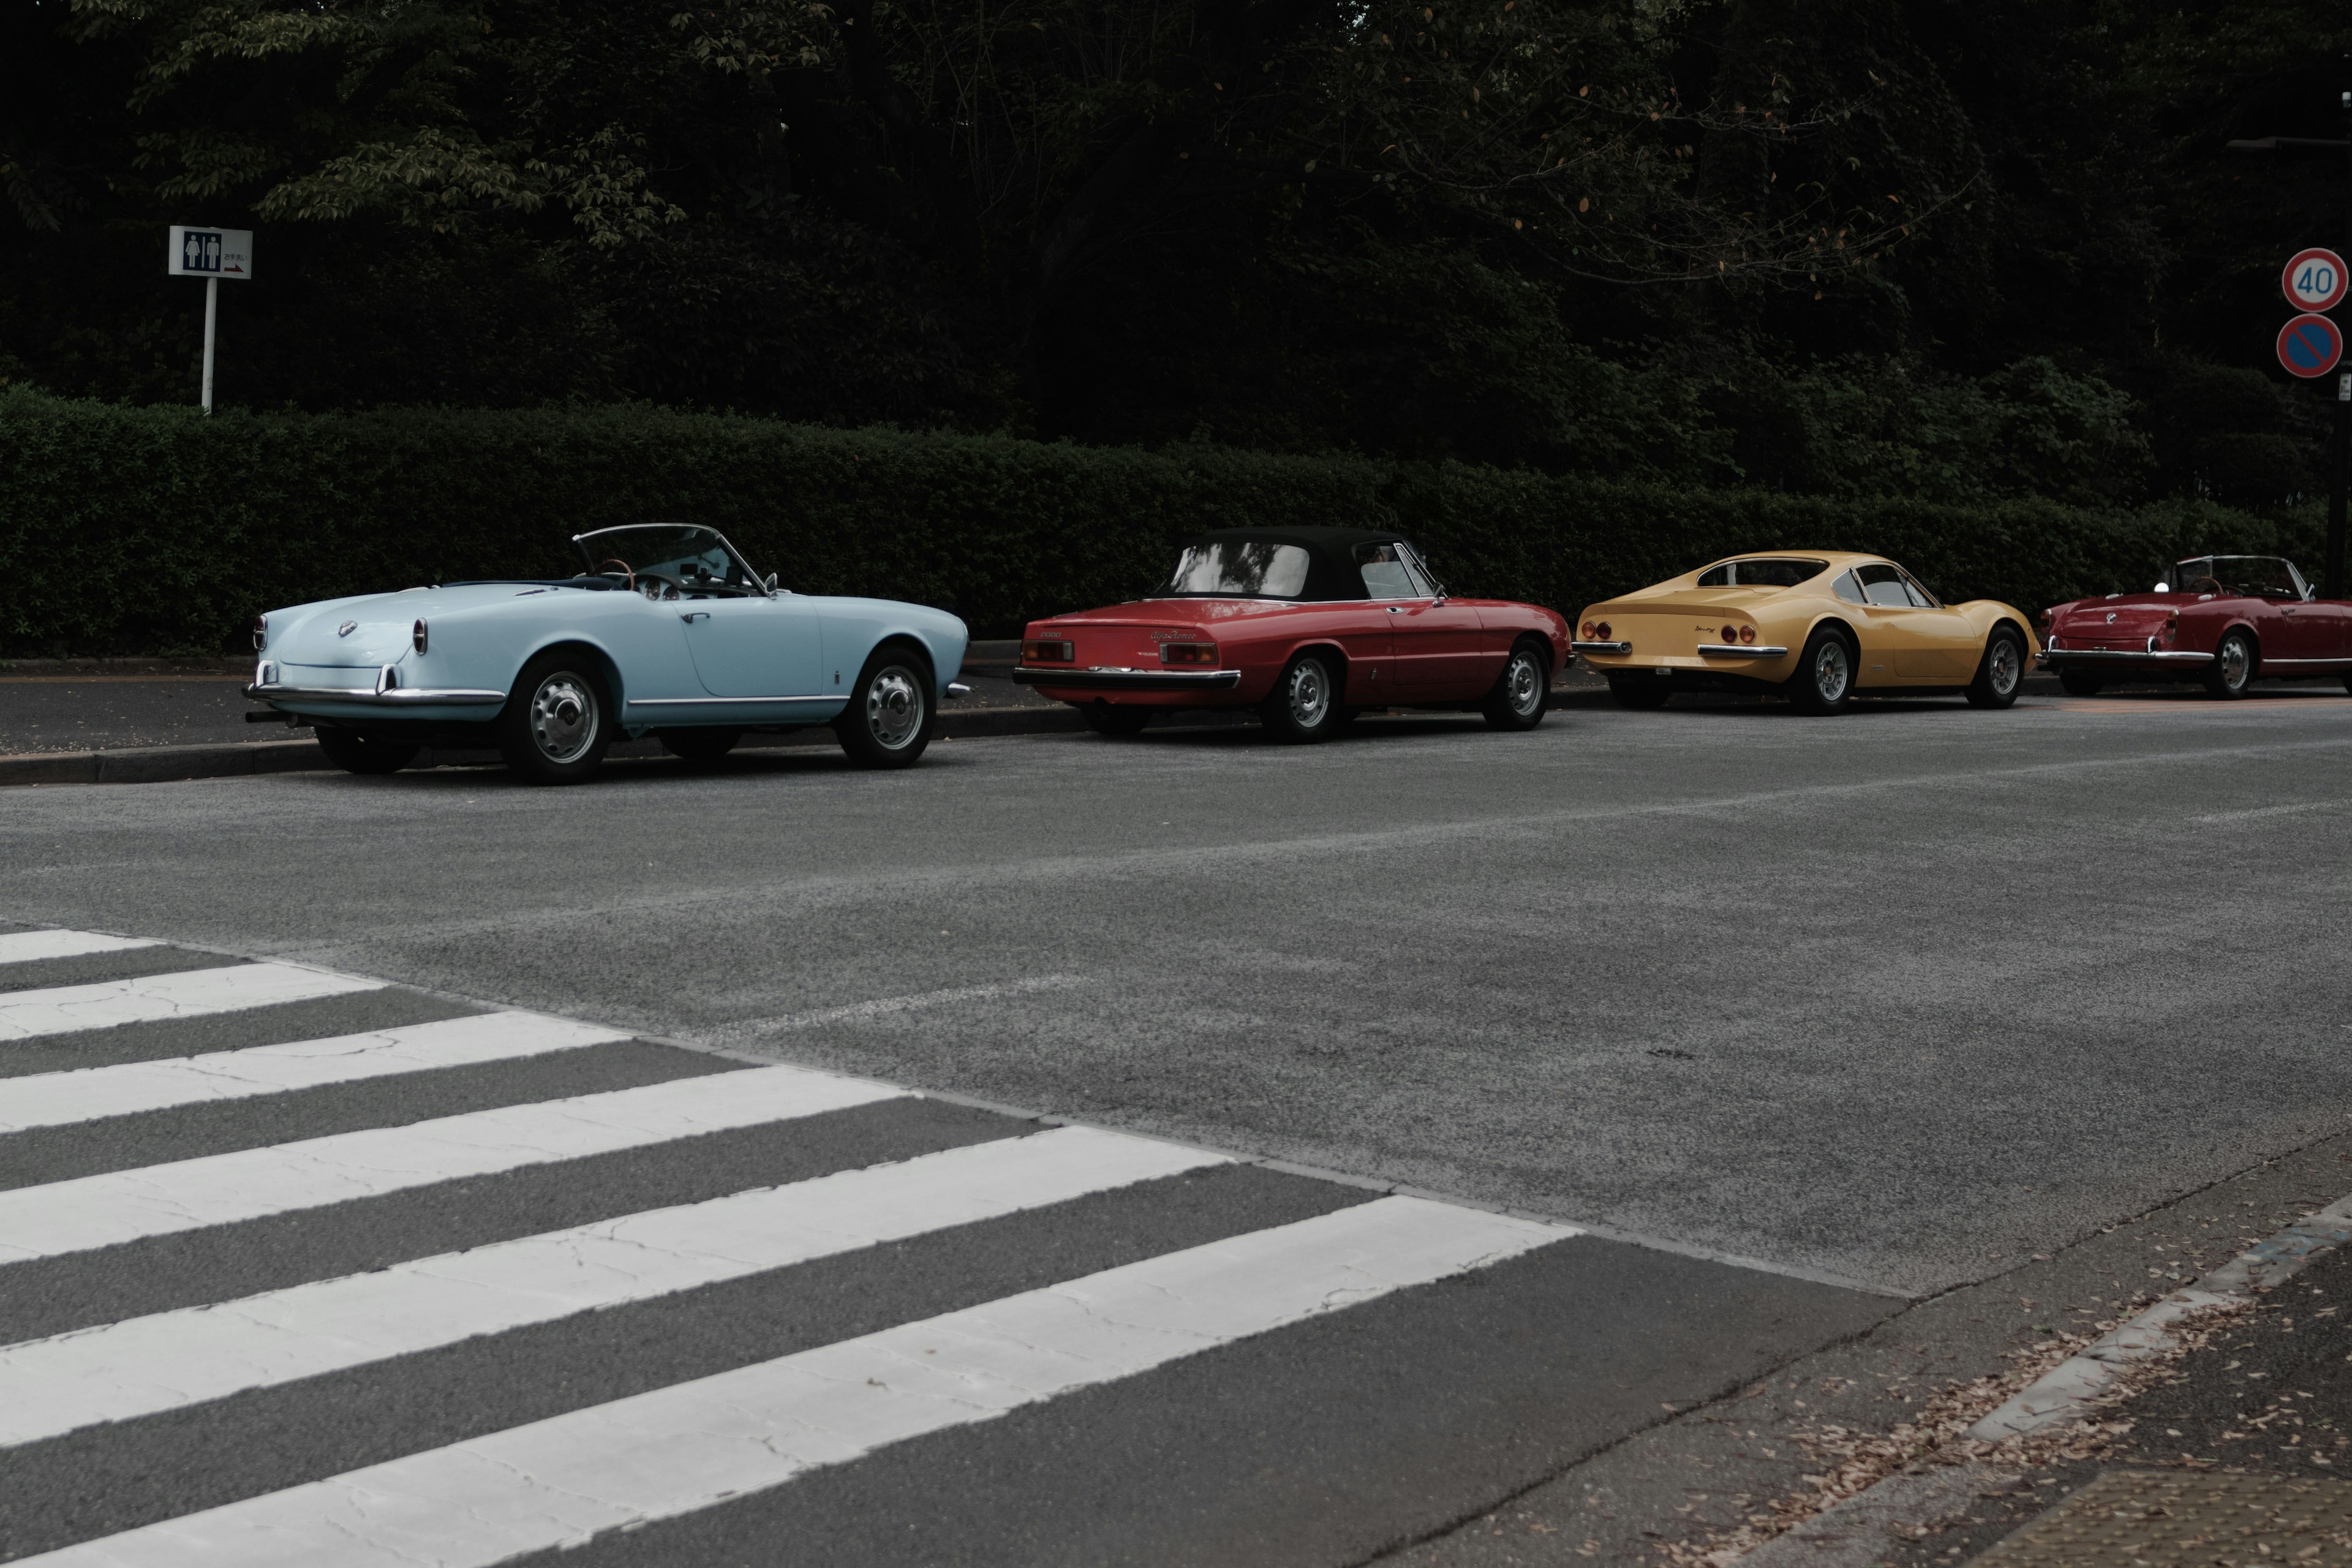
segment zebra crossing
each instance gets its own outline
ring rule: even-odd
[[[152,941],[46,929],[0,933],[0,1561],[62,1564],[494,1564],[563,1551],[616,1562],[1348,1561],[1492,1500],[1466,1480],[1430,1481],[1467,1450],[1555,1463],[1540,1405],[1592,1371],[1570,1364],[1582,1309],[1625,1285],[1621,1248],[1566,1226],[1308,1178],[1154,1138],[1024,1121],[830,1073],[721,1058],[554,1017],[463,1005],[295,964],[212,960]]]

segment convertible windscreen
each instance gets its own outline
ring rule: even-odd
[[[1783,588],[1796,586],[1813,578],[1828,569],[1825,562],[1798,559],[1765,559],[1726,562],[1708,569],[1699,576],[1696,585],[1702,587],[1735,586]]]
[[[2291,563],[2281,558],[2252,556],[2212,556],[2178,562],[2170,584],[2175,591],[2197,594],[2214,594],[2300,600],[2304,597],[2304,584]]]
[[[1301,546],[1238,541],[1219,541],[1185,546],[1170,579],[1152,592],[1151,597],[1181,597],[1184,596],[1296,598],[1304,591],[1309,568],[1308,552]]]
[[[750,593],[761,587],[759,580],[716,531],[694,525],[661,524],[615,528],[579,536],[574,542],[587,562],[589,574],[645,580],[695,591]]]

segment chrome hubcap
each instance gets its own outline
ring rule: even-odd
[[[1843,699],[1851,677],[1845,647],[1842,642],[1833,639],[1824,643],[1817,656],[1813,672],[1817,691],[1823,701],[1833,702]]]
[[[542,681],[533,697],[530,709],[530,730],[536,748],[551,762],[567,764],[587,752],[597,735],[598,719],[594,696],[584,679],[571,672],[556,672]]]
[[[2021,658],[2016,645],[2006,637],[1995,641],[1991,652],[1989,670],[1990,686],[1996,694],[2005,696],[2014,689],[2020,678],[2021,668]]]
[[[922,691],[913,674],[903,667],[888,667],[878,672],[867,687],[865,696],[866,722],[873,738],[886,749],[898,750],[908,744],[920,731],[925,712]]]
[[[1543,696],[1542,677],[1536,661],[1531,656],[1523,653],[1515,657],[1510,668],[1507,691],[1507,700],[1513,711],[1523,718],[1536,711]]]
[[[1309,660],[1294,668],[1289,682],[1288,698],[1291,717],[1300,728],[1312,729],[1323,722],[1330,705],[1330,695],[1325,672],[1319,663]]]
[[[2246,683],[2250,666],[2250,654],[2244,640],[2233,637],[2224,641],[2221,650],[2221,673],[2225,684],[2234,689]]]

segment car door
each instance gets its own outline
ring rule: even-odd
[[[1488,655],[1486,628],[1475,607],[1438,596],[1437,586],[1408,548],[1397,548],[1410,593],[1402,601],[1389,605],[1399,697],[1406,700],[1450,700],[1484,694],[1499,674],[1504,654]]]
[[[1973,677],[1982,651],[1975,630],[1959,612],[1944,607],[1897,566],[1881,563],[1856,567],[1854,574],[1865,595],[1864,643],[1864,674],[1892,675],[1898,684],[1960,683]]]
[[[819,618],[813,605],[796,595],[783,594],[773,596],[755,595],[671,601],[664,604],[683,624],[699,683],[711,696],[730,698],[803,697],[821,694],[822,637]]]
[[[2270,615],[2257,621],[2257,635],[2262,638],[2263,661],[2317,661],[2336,657],[2346,627],[2328,604],[2306,599],[2308,588],[2293,564],[2282,559],[2255,563],[2245,569],[2248,591],[2258,592]]]

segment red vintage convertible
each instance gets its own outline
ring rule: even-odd
[[[2317,599],[2295,566],[2284,558],[2249,555],[2207,555],[2179,562],[2167,580],[2147,594],[2113,594],[2057,605],[2045,613],[2042,663],[2058,670],[2063,689],[2077,696],[2094,695],[2109,680],[2198,680],[2219,698],[2242,697],[2254,678],[2341,679],[2352,691],[2352,602]]]
[[[1170,576],[1141,600],[1039,620],[1027,626],[1013,679],[1079,709],[1091,729],[1108,735],[1138,734],[1157,715],[1181,709],[1256,709],[1270,734],[1288,742],[1318,742],[1339,731],[1367,708],[1413,707],[1475,709],[1496,729],[1531,730],[1545,717],[1552,675],[1570,656],[1568,625],[1552,610],[1521,604],[1450,596],[1407,539],[1387,531],[1304,527],[1222,530],[1182,542]]]

